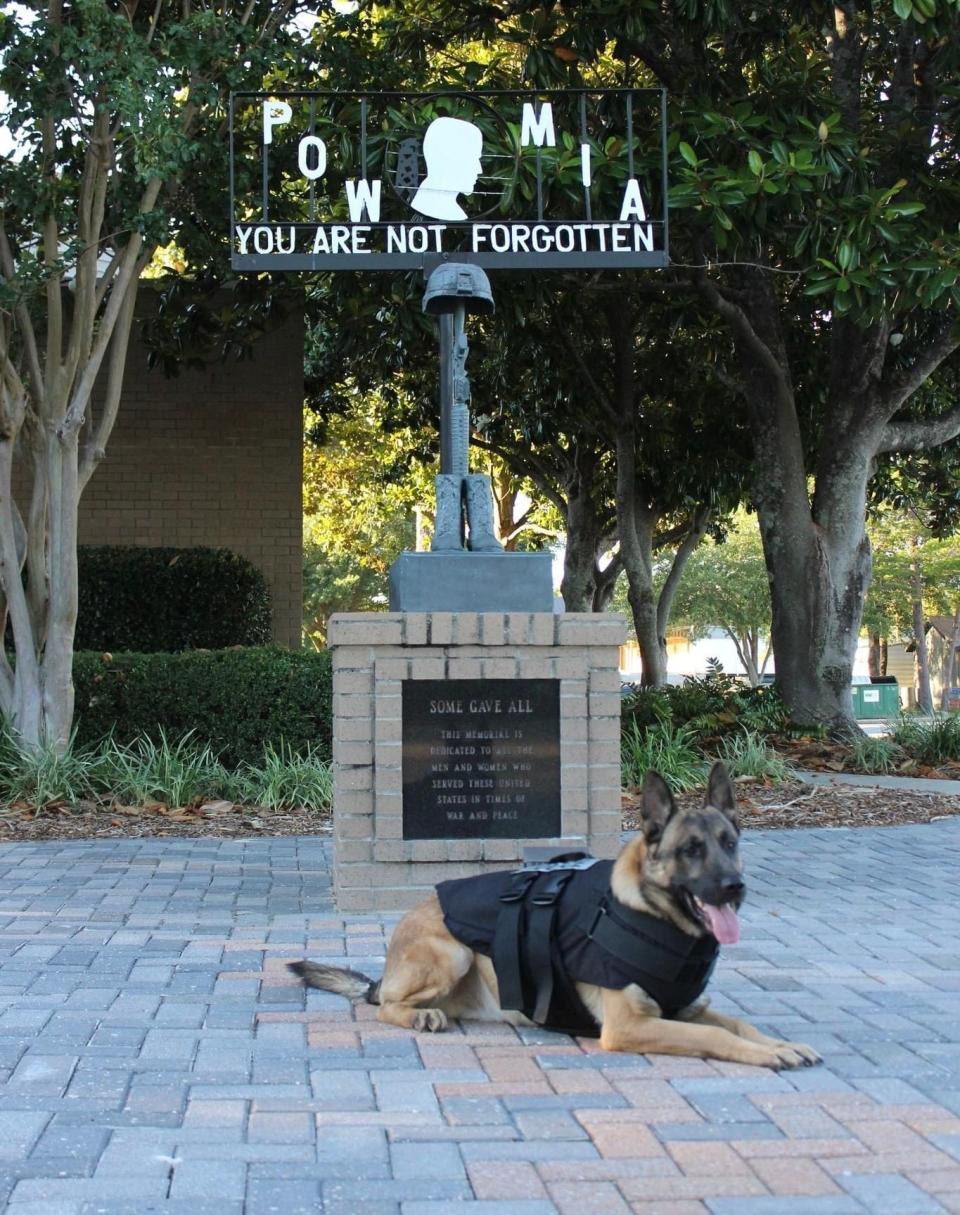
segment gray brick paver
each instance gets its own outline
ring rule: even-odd
[[[483,1039],[492,1049],[526,1047],[544,1079],[540,1091],[500,1089],[486,1097],[482,1043],[474,1065],[459,1052],[452,1066],[423,1066],[414,1037],[344,1020],[345,1001],[289,985],[279,963],[323,942],[311,955],[379,974],[393,916],[340,916],[330,903],[330,844],[321,838],[97,841],[0,846],[0,1209],[17,1215],[341,1215],[452,1215],[554,1215],[556,1206],[543,1198],[476,1199],[466,1177],[469,1164],[583,1172],[609,1186],[639,1167],[666,1185],[686,1180],[669,1158],[606,1157],[592,1139],[595,1129],[635,1120],[635,1103],[661,1153],[675,1144],[729,1153],[750,1180],[752,1152],[791,1166],[827,1148],[853,1162],[871,1158],[842,1104],[864,1102],[895,1144],[902,1125],[946,1161],[960,1160],[960,952],[960,909],[955,894],[960,848],[960,819],[913,827],[848,831],[790,831],[748,835],[744,847],[749,888],[742,945],[725,951],[714,982],[714,1007],[818,1046],[827,1060],[821,1068],[777,1074],[718,1065],[655,1061],[585,1052],[561,1034],[491,1027]],[[702,1200],[712,1215],[930,1215],[942,1209],[909,1161],[887,1155],[879,1172],[831,1169],[842,1194],[790,1192],[789,1170],[778,1193],[707,1186]],[[645,1092],[671,1093],[659,1118]],[[614,1090],[590,1093],[590,1076],[601,1072]],[[454,1029],[441,1043],[480,1042]]]

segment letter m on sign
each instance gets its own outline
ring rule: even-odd
[[[556,143],[551,102],[546,102],[541,105],[539,115],[535,113],[534,106],[531,102],[524,102],[522,110],[521,137],[521,145],[526,146],[532,143],[538,147],[545,146],[554,147]]]

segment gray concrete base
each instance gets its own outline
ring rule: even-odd
[[[403,552],[390,568],[390,610],[394,612],[453,611],[552,612],[554,607],[552,572],[552,554],[548,552],[462,552]]]

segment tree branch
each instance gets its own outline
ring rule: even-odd
[[[661,636],[665,635],[667,624],[674,599],[687,562],[704,537],[711,514],[709,507],[700,507],[696,513],[685,538],[677,550],[669,572],[659,595],[657,606],[658,631]]]
[[[881,390],[881,401],[887,418],[896,413],[950,355],[960,347],[960,324],[944,324],[938,336],[920,352],[911,366],[892,376],[889,381]],[[886,445],[878,450],[894,450],[892,446]],[[884,429],[891,431],[892,424]]]
[[[883,428],[876,454],[887,452],[915,452],[938,446],[956,437],[960,432],[960,405],[957,405],[938,418],[888,424]]]
[[[768,345],[761,338],[751,323],[745,311],[738,305],[725,297],[716,283],[706,275],[698,274],[696,278],[698,287],[709,304],[728,324],[736,337],[757,359],[774,378],[782,391],[789,394],[790,388],[785,376],[783,368]]]
[[[15,307],[14,311],[26,354],[29,377],[38,404],[42,400],[44,392],[44,377],[35,332],[29,310],[24,302],[20,301]],[[16,270],[11,248],[1,219],[0,221],[0,270],[7,281],[12,285],[16,277]]]

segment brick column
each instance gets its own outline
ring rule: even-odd
[[[618,650],[626,632],[622,618],[609,614],[486,613],[337,613],[330,620],[329,640],[333,661],[333,715],[335,895],[343,911],[406,909],[424,898],[438,881],[518,864],[527,843],[583,847],[599,857],[614,856],[620,844],[620,712]],[[448,679],[559,679],[560,686],[561,835],[553,839],[403,839],[402,800],[402,681]]]

